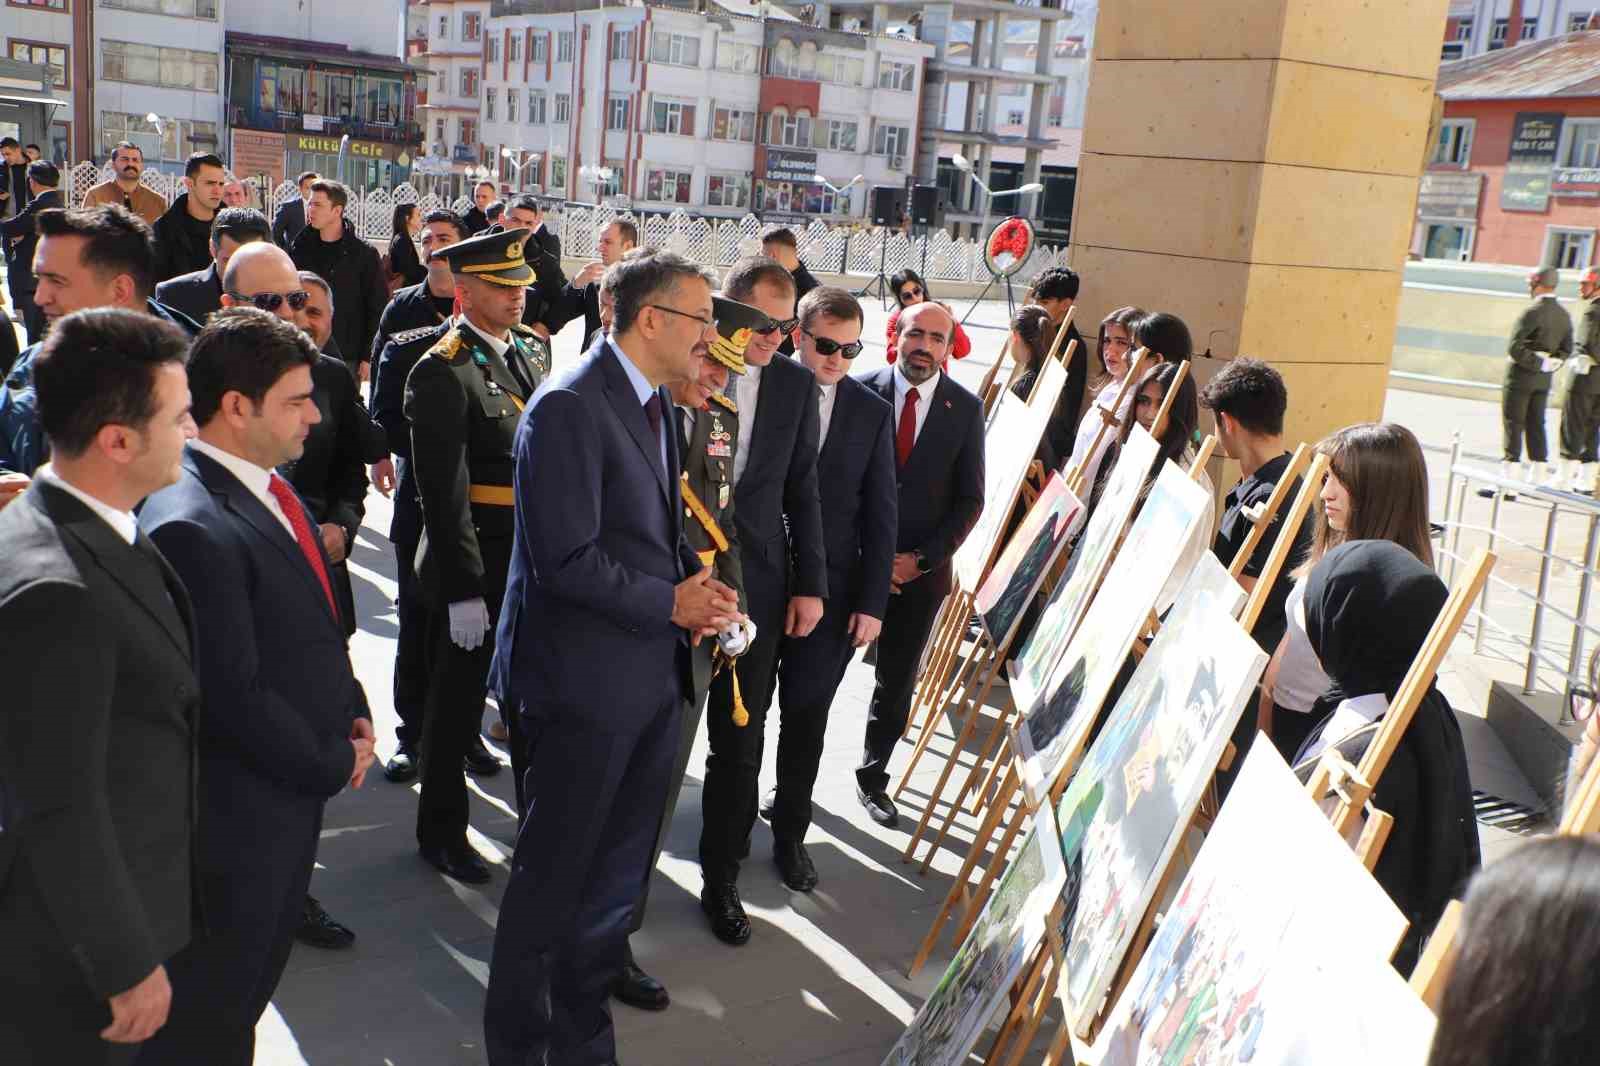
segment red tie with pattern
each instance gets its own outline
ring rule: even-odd
[[[906,392],[896,438],[897,465],[903,467],[908,461],[915,442],[916,426],[916,409],[920,393],[913,387]]]
[[[296,541],[324,590],[334,618],[338,620],[339,614],[329,578],[309,520],[296,494],[286,481],[276,474],[272,474],[269,481],[269,490],[278,503],[293,528]]]

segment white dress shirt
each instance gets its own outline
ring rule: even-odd
[[[894,412],[896,439],[898,439],[898,431],[907,393],[914,388],[919,395],[914,414],[914,426],[913,445],[919,436],[928,416],[939,381],[940,374],[936,373],[920,384],[913,386],[903,374],[901,366],[897,361],[894,367],[893,375],[894,387]]]
[[[745,375],[735,378],[735,393],[734,398],[737,408],[740,446],[734,451],[733,482],[738,484],[748,463],[751,443],[754,438],[754,426],[763,366],[747,365]]]
[[[485,333],[472,324],[466,317],[462,316],[458,322],[468,328],[495,352],[499,356],[503,359],[511,346],[511,342],[509,338],[503,341],[495,338]]]
[[[131,512],[120,511],[62,479],[46,467],[36,472],[35,477],[66,492],[80,501],[110,526],[117,535],[131,546],[135,542],[137,534],[137,520]]]
[[[818,406],[820,422],[819,447],[826,442],[831,422],[831,417],[838,389],[837,382],[827,385],[818,384],[819,396]]]
[[[606,341],[616,355],[633,389],[641,409],[647,404],[651,396],[658,395],[657,390],[651,386],[647,378],[620,348],[608,334]],[[665,435],[667,412],[665,404],[662,411],[662,430],[657,434],[660,451],[661,469],[664,474],[667,470],[667,447]]]
[[[269,488],[273,472],[259,466],[248,460],[218,448],[196,437],[189,442],[189,447],[214,460],[240,481],[252,495],[256,497],[278,521],[293,542],[297,542],[293,526]]]

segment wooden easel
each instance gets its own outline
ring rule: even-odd
[[[1317,454],[1311,463],[1309,472],[1296,495],[1261,573],[1257,578],[1239,620],[1247,632],[1252,631],[1264,608],[1294,546],[1295,535],[1319,494],[1330,464],[1327,455]],[[1281,492],[1286,495],[1293,479],[1287,475],[1280,480],[1262,513],[1229,568],[1229,574],[1237,579],[1270,523],[1275,512],[1271,505]],[[1308,452],[1304,444],[1295,453]]]
[[[1252,519],[1252,529],[1235,555],[1229,567],[1229,572],[1235,579],[1239,578],[1267,530],[1292,491],[1294,482],[1304,474],[1314,452],[1309,445],[1302,443],[1295,450],[1290,461],[1258,515]]]
[[[998,356],[979,383],[977,394],[984,407],[986,418],[992,413],[1003,388],[1010,388],[1022,371],[1022,364],[1014,357],[1005,385],[1001,388],[996,388],[997,373],[1010,351],[1011,336],[1008,326],[1006,339]],[[1057,330],[1047,357],[1053,359],[1057,358],[1066,339],[1076,308],[1069,308]],[[1063,361],[1070,361],[1074,345],[1067,348]]]
[[[1119,414],[1130,389],[1134,388],[1151,354],[1146,348],[1140,348],[1131,354],[1132,363],[1128,372],[1120,384],[1110,409],[1097,406],[1102,422],[1089,448],[1069,470],[1066,476],[1068,486],[1080,499],[1084,497],[1085,468],[1089,458],[1097,454],[1108,432],[1114,427],[1119,427],[1122,419]]]

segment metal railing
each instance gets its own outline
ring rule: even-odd
[[[1501,656],[1522,666],[1522,693],[1531,694],[1542,689],[1562,695],[1561,725],[1571,724],[1569,692],[1583,682],[1585,644],[1600,639],[1600,628],[1590,623],[1588,615],[1600,545],[1600,501],[1586,495],[1501,476],[1498,456],[1466,452],[1457,433],[1450,447],[1423,445],[1424,452],[1447,457],[1448,465],[1441,511],[1443,536],[1436,558],[1441,577],[1451,584],[1457,569],[1477,545],[1462,546],[1464,534],[1477,538],[1501,558],[1469,616],[1475,654],[1484,655],[1489,630],[1518,650],[1518,657]],[[1558,548],[1562,533],[1581,533],[1582,555],[1578,560]],[[1487,523],[1468,519],[1467,504],[1472,497],[1487,498]],[[1531,589],[1514,579],[1531,558],[1538,560]],[[1575,572],[1575,587],[1555,588],[1557,582]],[[1515,521],[1528,511],[1535,513],[1532,523]],[[1557,604],[1570,595],[1571,611]],[[1530,610],[1525,621],[1517,608]]]

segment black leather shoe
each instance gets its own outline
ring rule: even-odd
[[[410,744],[402,742],[394,754],[385,765],[383,770],[384,776],[388,781],[399,783],[409,782],[417,777],[419,767],[416,752]]]
[[[479,776],[491,776],[501,771],[503,765],[495,754],[488,750],[481,737],[475,736],[472,745],[468,750],[464,758],[464,768],[466,772]]]
[[[355,939],[354,932],[331,917],[315,898],[307,895],[304,902],[301,923],[295,934],[297,940],[308,945],[322,949],[335,950],[347,949],[353,946]]]
[[[768,790],[764,795],[759,806],[759,814],[762,819],[769,821],[771,820],[774,812],[777,792],[775,787]]]
[[[804,844],[797,842],[775,841],[773,857],[783,883],[792,890],[804,893],[810,893],[818,883],[817,871]]]
[[[712,931],[717,938],[728,944],[737,946],[745,944],[751,937],[751,926],[734,883],[727,881],[705,883],[700,898],[702,909],[710,921]]]
[[[419,853],[424,860],[447,876],[467,884],[483,884],[490,881],[491,876],[488,864],[467,845],[460,845],[453,847],[423,846],[419,848]]]
[[[899,822],[897,809],[886,792],[880,790],[866,791],[858,785],[857,790],[858,798],[874,821],[885,828],[895,828]]]
[[[670,1004],[668,992],[662,984],[639,968],[632,960],[626,961],[621,972],[612,985],[612,995],[621,1002],[639,1009],[653,1011],[665,1010]]]

